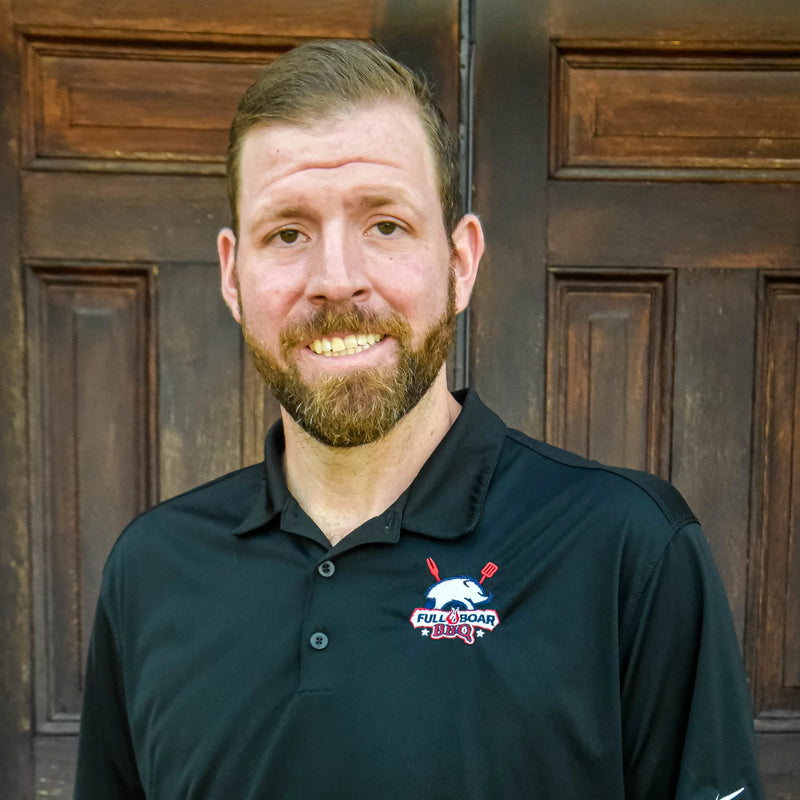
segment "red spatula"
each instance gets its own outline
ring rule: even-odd
[[[499,569],[497,565],[492,562],[488,562],[481,571],[481,577],[480,584],[482,584],[486,578],[492,577]]]

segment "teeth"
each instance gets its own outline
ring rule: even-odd
[[[351,355],[362,352],[382,339],[382,335],[369,333],[356,335],[348,334],[344,338],[338,337],[326,338],[314,340],[309,347],[314,352],[320,355],[329,356]]]

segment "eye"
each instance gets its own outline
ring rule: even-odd
[[[285,229],[278,232],[277,235],[283,243],[288,244],[293,244],[299,240],[300,234],[298,230],[292,229]]]
[[[387,221],[382,221],[376,224],[376,228],[381,235],[385,236],[389,236],[393,234],[399,227],[397,223],[391,221],[385,220]]]

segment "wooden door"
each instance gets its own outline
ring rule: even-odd
[[[238,333],[218,298],[214,235],[226,219],[221,162],[227,123],[237,95],[261,64],[308,36],[373,37],[434,76],[447,113],[475,143],[465,162],[490,243],[469,319],[450,370],[456,384],[469,381],[508,421],[530,433],[604,460],[652,470],[674,480],[701,517],[725,579],[746,658],[769,798],[800,798],[800,550],[798,546],[800,257],[800,109],[800,15],[793,0],[616,3],[610,0],[468,0],[331,0],[314,4],[260,0],[237,4],[115,0],[0,0],[0,259],[0,455],[0,783],[7,798],[69,797],[83,658],[100,567],[121,526],[142,507],[259,456],[262,431],[276,411],[243,359]],[[459,20],[464,81],[459,87]]]
[[[800,11],[795,0],[696,0],[692,2],[576,0],[476,0],[473,36],[476,42],[474,106],[473,204],[485,223],[488,247],[471,310],[471,384],[508,420],[530,433],[604,461],[653,471],[674,481],[701,519],[726,584],[749,675],[765,783],[770,798],[800,798],[800,333]]]
[[[0,0],[0,171],[3,224],[0,228],[0,315],[2,480],[0,491],[0,791],[4,798],[71,797],[84,664],[102,565],[122,526],[151,504],[239,466],[260,460],[265,427],[278,413],[243,354],[240,335],[220,297],[215,236],[228,219],[223,178],[227,130],[239,96],[263,65],[304,39],[334,37],[374,39],[435,79],[446,113],[456,122],[459,108],[458,0],[403,2],[395,0],[248,0],[239,4],[169,0]]]

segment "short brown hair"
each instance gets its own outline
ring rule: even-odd
[[[315,122],[358,105],[373,103],[387,99],[409,102],[417,109],[434,156],[444,225],[447,235],[451,235],[462,214],[461,206],[458,143],[435,102],[426,82],[373,45],[358,40],[329,40],[308,43],[291,50],[265,68],[259,78],[244,94],[232,122],[227,157],[227,190],[231,213],[231,227],[238,236],[238,203],[240,180],[240,153],[245,134],[254,126],[274,124],[302,125]]]

